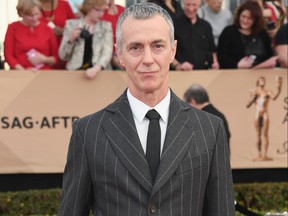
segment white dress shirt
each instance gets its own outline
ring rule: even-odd
[[[147,137],[148,131],[149,121],[145,116],[148,111],[152,109],[154,109],[158,112],[161,117],[159,121],[161,130],[161,146],[160,153],[161,155],[162,151],[168,123],[169,109],[171,95],[170,90],[167,93],[166,97],[159,103],[154,107],[150,107],[148,106],[144,103],[133,96],[132,95],[128,88],[127,93],[127,95],[128,99],[132,112],[139,138],[145,154],[146,154]]]

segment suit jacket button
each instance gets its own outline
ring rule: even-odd
[[[150,203],[149,208],[150,213],[153,214],[157,213],[158,209],[158,205],[155,203]]]

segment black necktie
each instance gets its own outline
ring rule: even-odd
[[[159,122],[160,116],[158,112],[154,109],[147,111],[146,117],[150,120],[148,131],[147,139],[146,156],[150,169],[153,181],[155,180],[160,160],[160,150],[161,136],[161,132]]]

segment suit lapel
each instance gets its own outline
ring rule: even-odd
[[[131,109],[125,92],[117,101],[107,108],[107,111],[114,113],[111,118],[104,122],[103,125],[106,134],[112,145],[115,152],[123,164],[133,177],[149,192],[151,192],[153,185],[148,163],[147,163],[144,152],[139,139],[133,117]]]
[[[187,152],[188,149],[191,145],[191,141],[194,134],[194,127],[188,122],[191,122],[190,115],[187,116],[185,111],[191,108],[189,105],[181,106],[179,100],[176,95],[175,96],[172,92],[169,113],[169,117],[166,135],[163,149],[160,163],[152,194],[165,184],[168,179],[173,175],[175,171],[179,166],[180,163]]]

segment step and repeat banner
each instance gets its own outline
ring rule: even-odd
[[[15,173],[61,173],[64,169],[72,125],[74,120],[103,108],[116,99],[126,89],[126,73],[118,71],[103,71],[93,80],[86,79],[81,71],[45,71],[36,73],[28,71],[0,71],[0,174]],[[174,92],[181,98],[191,84],[196,83],[203,85],[208,91],[211,103],[226,115],[231,133],[230,145],[231,151],[231,163],[233,169],[266,168],[287,168],[287,156],[288,147],[287,134],[288,112],[287,81],[287,69],[275,69],[273,70],[231,70],[180,72],[170,72],[170,85]],[[267,158],[259,159],[260,148],[262,152],[267,150]],[[259,90],[258,85],[264,86]],[[279,84],[281,89],[279,94]]]

